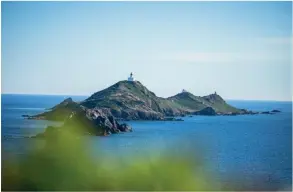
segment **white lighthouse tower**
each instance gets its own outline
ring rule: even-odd
[[[132,71],[129,77],[128,76],[128,81],[134,81],[133,75]]]

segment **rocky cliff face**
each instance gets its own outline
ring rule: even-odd
[[[108,116],[113,116],[116,118],[127,120],[164,120],[165,117],[170,116],[179,116],[188,114],[201,115],[224,115],[231,114],[235,115],[242,114],[250,114],[249,111],[238,109],[226,103],[224,99],[216,93],[201,97],[192,94],[188,92],[184,92],[168,98],[164,98],[158,97],[144,86],[138,81],[121,81],[101,91],[95,93],[85,100],[79,103],[74,102],[69,98],[52,108],[52,110],[29,118],[55,120],[63,120],[71,114],[71,112],[75,110],[81,106],[89,110],[98,110],[107,115]]]
[[[108,115],[104,113],[101,109],[88,109],[80,105],[77,106],[65,120],[63,125],[60,127],[53,127],[51,126],[47,127],[44,133],[41,133],[33,137],[40,138],[53,138],[62,131],[66,131],[68,130],[79,134],[102,136],[123,132],[131,132],[132,128],[126,124],[120,124],[112,115]],[[58,108],[54,109],[58,111]]]
[[[125,132],[127,132],[132,131],[131,127],[125,124],[121,124],[117,122],[117,121],[112,115],[106,114],[102,110],[97,108],[91,109],[81,106],[79,106],[64,122],[64,126],[71,127],[76,126],[85,128],[85,132],[89,134],[100,135],[106,135],[114,133]]]

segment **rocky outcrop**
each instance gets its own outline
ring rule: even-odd
[[[76,133],[89,135],[106,136],[112,134],[123,132],[131,132],[132,128],[128,125],[124,123],[120,124],[113,116],[109,116],[105,114],[102,110],[98,109],[88,109],[82,106],[79,106],[68,116],[64,123],[61,127],[56,127],[48,126],[44,132],[32,137],[35,138],[41,138],[54,137],[55,135],[60,133],[60,131],[69,130]]]
[[[275,109],[270,112],[274,113],[278,113],[282,111],[278,110]]]
[[[92,109],[88,109],[82,106],[81,106],[75,111],[65,120],[64,125],[70,127],[76,126],[79,127],[84,127],[89,134],[103,135],[108,134],[123,132],[128,132],[132,131],[131,127],[125,124],[119,124],[117,120],[111,115],[108,115],[103,112],[103,110],[96,108]]]
[[[216,111],[211,107],[207,107],[199,111],[193,113],[193,115],[202,115],[209,116],[213,116],[217,115]]]
[[[32,116],[26,115],[24,116],[29,119],[44,120],[60,121],[64,121],[69,115],[79,107],[79,104],[73,101],[72,98],[68,98],[66,99],[52,108],[50,110],[40,114]]]
[[[63,101],[57,105],[50,109],[51,110],[57,109],[63,107],[68,107],[72,105],[73,106],[77,105],[76,104],[72,99],[70,96],[69,98],[67,98]]]

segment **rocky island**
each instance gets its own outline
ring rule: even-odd
[[[41,119],[58,121],[62,121],[67,117],[79,106],[81,106],[87,109],[98,109],[108,116],[113,116],[118,119],[125,120],[163,120],[167,117],[172,117],[190,115],[230,115],[250,114],[253,112],[242,109],[238,109],[226,103],[222,97],[216,93],[201,97],[193,95],[194,94],[185,91],[177,94],[175,96],[164,98],[159,97],[149,90],[138,81],[121,81],[101,91],[95,93],[83,101],[79,102],[75,102],[70,98],[66,99],[46,112],[33,116],[27,117],[30,119]]]
[[[236,108],[226,103],[226,102],[221,96],[216,93],[201,97],[193,95],[191,92],[184,91],[173,96],[166,98],[159,97],[149,90],[142,84],[139,81],[129,80],[127,81],[120,81],[113,85],[105,89],[95,93],[83,101],[79,102],[75,102],[70,98],[65,99],[64,101],[45,112],[34,116],[25,116],[29,119],[40,119],[58,121],[64,121],[64,124],[77,123],[77,119],[85,124],[89,129],[86,131],[90,134],[99,135],[106,135],[112,133],[131,131],[131,128],[125,124],[119,124],[116,119],[121,120],[181,120],[174,118],[178,116],[193,115],[206,115],[210,116],[221,115],[233,115],[256,114],[261,113]],[[274,110],[270,112],[261,112],[263,114],[270,114],[280,111]]]
[[[64,112],[63,116],[64,118],[64,124],[60,127],[56,127],[48,126],[43,134],[41,133],[32,137],[43,138],[47,137],[51,138],[62,131],[74,131],[79,134],[90,135],[102,136],[106,136],[112,134],[123,132],[131,132],[132,128],[128,125],[124,123],[120,124],[114,117],[110,115],[106,115],[99,109],[88,109],[71,101],[67,104],[73,107],[69,110],[65,110],[64,106],[64,102],[60,103],[53,111],[58,113],[48,113],[51,115],[59,115],[59,110]],[[71,115],[66,116],[64,114],[70,114]],[[36,118],[39,119],[41,118]]]

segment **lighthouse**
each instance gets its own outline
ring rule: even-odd
[[[128,81],[134,81],[133,74],[131,71],[129,78],[128,76]]]

